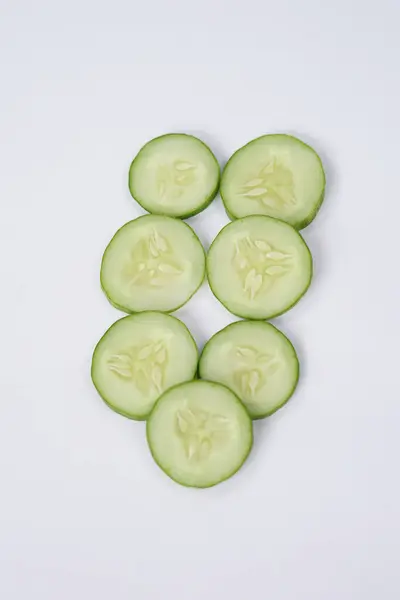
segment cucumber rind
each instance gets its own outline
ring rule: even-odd
[[[326,180],[326,176],[322,160],[318,153],[314,149],[314,148],[302,140],[292,135],[281,133],[276,133],[274,134],[266,134],[253,139],[235,151],[228,160],[221,175],[220,188],[219,192],[228,217],[231,221],[245,217],[239,217],[234,214],[229,206],[229,202],[226,197],[224,199],[224,192],[223,188],[224,180],[228,171],[228,167],[232,165],[233,159],[246,148],[259,140],[270,136],[290,138],[290,139],[294,140],[305,147],[315,155],[320,165],[323,178],[321,194],[319,198],[306,217],[296,222],[289,222],[296,230],[301,230],[306,227],[313,221],[320,209],[325,197]],[[265,216],[261,214],[257,214],[257,216]],[[284,217],[279,219],[285,221]],[[252,216],[250,214],[245,216]]]
[[[167,315],[160,311],[143,311],[139,313],[128,314],[114,322],[103,334],[97,343],[92,354],[91,371],[91,379],[94,386],[99,395],[106,405],[115,412],[129,419],[137,421],[146,421],[154,407],[154,403],[148,413],[144,414],[140,414],[132,412],[129,413],[115,406],[106,396],[97,384],[94,376],[96,352],[108,334],[113,328],[117,324],[124,320],[129,319],[146,314],[161,314],[167,316],[176,321],[187,331],[188,339],[192,342],[198,358],[199,354],[199,351],[196,343],[188,327],[178,318],[172,315]],[[195,364],[192,376],[188,380],[176,385],[182,385],[183,383],[187,383],[197,378],[198,359]],[[163,393],[164,393],[170,389],[177,386],[171,386],[171,388],[167,388]],[[157,402],[159,398],[155,401]]]
[[[184,133],[168,133],[149,140],[139,151],[132,161],[129,169],[128,180],[129,191],[133,199],[145,210],[151,214],[156,214],[162,216],[167,216],[179,219],[186,219],[198,214],[207,208],[215,198],[219,190],[221,175],[221,170],[217,159],[209,146],[200,139],[192,135]],[[214,188],[201,204],[195,209],[177,214],[172,214],[167,211],[150,209],[147,204],[146,201],[139,197],[135,191],[132,181],[132,172],[134,167],[141,158],[140,154],[147,146],[153,142],[154,142],[170,136],[184,136],[188,138],[191,138],[202,145],[210,154],[215,164],[218,174]]]
[[[203,489],[208,489],[220,484],[234,476],[243,466],[249,456],[253,446],[254,440],[252,421],[247,409],[238,396],[231,389],[224,385],[216,382],[205,380],[197,380],[211,385],[224,388],[230,392],[234,398],[233,399],[243,408],[244,414],[248,417],[249,429],[249,444],[242,460],[239,465],[235,465],[235,467],[230,473],[219,480],[209,484],[199,485],[189,484],[182,481],[175,477],[162,465],[153,451],[150,431],[151,425],[151,418],[157,409],[157,407],[163,399],[164,395],[182,386],[193,382],[185,382],[172,387],[165,391],[157,400],[148,416],[146,423],[146,438],[151,455],[154,461],[164,474],[168,476],[173,481],[186,488]]]
[[[266,215],[249,215],[240,219],[236,219],[222,228],[214,239],[210,246],[207,254],[206,267],[206,276],[211,290],[216,299],[232,314],[238,317],[254,321],[262,321],[272,319],[281,316],[296,306],[307,292],[312,282],[313,276],[313,260],[311,252],[307,244],[302,236],[297,229],[285,221]],[[279,222],[292,228],[301,239],[309,256],[310,270],[310,274],[308,284],[295,300],[283,310],[260,317],[256,317],[244,311],[240,313],[236,312],[229,307],[228,303],[221,300],[213,288],[211,281],[208,259],[212,248],[218,237],[221,236],[225,229],[231,226],[232,223],[255,218],[267,219]]]
[[[171,217],[167,215],[156,215],[152,214],[143,215],[124,224],[117,230],[107,245],[102,256],[100,271],[100,286],[108,301],[113,307],[129,315],[132,314],[138,314],[149,311],[146,310],[140,311],[133,310],[128,307],[114,301],[104,282],[103,271],[103,265],[107,251],[111,246],[114,240],[123,229],[139,219],[146,219],[151,218],[154,216],[159,216],[166,219],[172,219],[180,222],[185,226],[186,226],[201,248],[204,256],[204,265],[203,274],[197,287],[187,298],[184,302],[168,310],[155,310],[150,312],[161,312],[165,314],[169,314],[178,310],[188,303],[200,288],[206,279],[206,253],[202,243],[195,231],[186,223],[177,218]]]
[[[249,413],[252,420],[260,420],[270,416],[276,412],[286,404],[291,398],[296,390],[300,376],[300,362],[295,348],[293,344],[287,336],[273,324],[268,322],[252,320],[248,320],[247,323],[256,327],[263,326],[274,329],[285,341],[292,350],[294,355],[296,365],[295,378],[291,389],[281,402],[272,409],[263,413],[255,415],[252,414],[247,407],[246,408]],[[210,348],[210,344],[216,340],[220,334],[224,333],[231,328],[233,329],[239,322],[239,324],[243,321],[238,321],[228,325],[224,328],[213,335],[205,344],[200,354],[198,366],[198,375],[200,379],[203,379],[202,372],[202,365]],[[226,386],[237,395],[237,393],[231,388],[227,384],[216,381],[216,382]],[[246,403],[238,396],[242,403],[246,406]]]

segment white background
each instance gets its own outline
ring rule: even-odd
[[[399,197],[400,9],[399,1],[244,0],[115,0],[111,3],[91,0],[0,0],[0,251],[1,319],[0,342],[0,597],[5,600],[394,600],[400,597],[399,555],[400,357]],[[255,450],[242,471],[228,482],[207,491],[188,490],[171,482],[153,463],[146,446],[143,426],[110,412],[93,390],[89,376],[92,348],[108,326],[121,315],[108,304],[99,287],[99,263],[105,246],[118,227],[141,213],[127,191],[128,164],[144,141],[170,131],[191,132],[208,142],[223,165],[233,151],[251,139],[267,132],[291,132],[315,146],[323,158],[327,174],[327,196],[319,216],[304,233],[315,258],[316,275],[311,290],[296,308],[276,321],[295,343],[302,362],[302,380],[294,399],[274,417],[255,425]],[[205,286],[177,315],[190,327],[199,345],[233,319],[217,302]],[[205,212],[189,221],[207,246],[226,220],[219,197]]]

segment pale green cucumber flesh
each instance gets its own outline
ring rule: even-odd
[[[214,335],[205,345],[199,361],[199,376],[203,379],[217,382],[227,386],[241,399],[253,419],[259,419],[270,415],[283,406],[293,394],[299,378],[299,363],[295,349],[287,337],[270,323],[253,321],[239,321],[228,326]]]
[[[91,374],[94,385],[102,398],[113,410],[129,418],[140,420],[146,419],[155,402],[164,391],[175,385],[193,379],[197,371],[198,351],[194,339],[184,324],[175,317],[161,313],[150,311],[124,317],[112,325],[99,341],[93,353]]]
[[[200,212],[209,205],[216,195],[219,187],[220,169],[218,162],[211,150],[200,140],[193,136],[185,134],[167,134],[154,139],[147,143],[139,152],[132,162],[129,173],[129,189],[134,199],[148,212],[180,218],[187,218]]]
[[[257,138],[235,152],[226,165],[221,178],[220,194],[227,212],[231,219],[241,218],[250,215],[265,215],[281,219],[289,223],[297,229],[305,228],[315,217],[323,201],[325,186],[325,175],[321,159],[311,147],[293,136],[282,134],[271,134]]]
[[[111,303],[125,312],[139,312],[147,310],[170,312],[176,310],[188,301],[202,284],[205,274],[205,254],[201,243],[193,230],[183,221],[169,217],[154,215],[145,215],[125,224],[114,236],[104,252],[101,268],[101,286]]]
[[[152,456],[161,469],[173,480],[185,486],[202,488],[211,487],[229,478],[240,469],[250,452],[253,440],[252,423],[248,412],[235,394],[226,387],[216,383],[204,381],[194,381],[174,387],[164,393],[155,405],[147,422],[147,438]]]
[[[311,283],[312,275],[312,259],[309,249],[300,234],[290,225],[277,219],[261,215],[247,217],[234,221],[223,228],[212,243],[207,256],[207,272],[209,284],[214,295],[231,313],[244,318],[265,320],[279,315],[290,309],[305,293]]]

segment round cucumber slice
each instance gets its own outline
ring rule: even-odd
[[[125,224],[114,236],[104,252],[101,268],[101,285],[111,303],[125,312],[140,312],[146,310],[156,310],[164,312],[172,312],[187,302],[200,286],[205,276],[205,254],[200,241],[192,229],[184,222],[168,217],[152,215],[145,215]]]
[[[243,401],[252,419],[260,419],[272,414],[287,402],[295,390],[299,376],[299,364],[295,349],[285,335],[269,323],[252,321],[239,321],[228,326],[214,335],[204,347],[199,364],[199,374],[201,378],[220,383],[230,388]]]
[[[323,200],[325,187],[325,175],[321,159],[311,147],[295,137],[283,134],[271,134],[257,138],[235,152],[226,165],[221,178],[220,194],[229,217],[235,219],[257,214],[275,217],[286,221],[297,229],[303,229],[314,219]]]
[[[134,199],[148,212],[175,217],[186,218],[199,213],[209,205],[218,191],[220,174],[220,169],[216,158],[209,148],[200,140],[193,136],[185,134],[167,134],[152,140],[143,147],[132,162],[129,173],[129,188]]]
[[[140,314],[127,316],[114,323],[103,336],[95,348],[92,360],[91,376],[94,384],[101,397],[115,411],[131,419],[141,420],[147,417],[158,397],[167,389],[177,384],[193,379],[197,370],[198,351],[194,340],[185,325],[175,317],[155,312],[145,312]]]
[[[215,383],[203,381],[194,381],[171,388],[157,402],[147,422],[147,438],[153,458],[165,473],[175,481],[185,486],[203,488],[215,485],[227,479],[239,470],[251,450],[253,439],[252,422],[245,408],[235,394],[225,387]]]
[[[309,287],[312,276],[312,259],[309,249],[300,234],[290,225],[282,221],[265,216],[250,216],[234,221],[222,229],[210,247],[207,259],[207,270],[209,283],[213,293],[228,310],[237,316],[253,319],[268,319],[285,312],[297,302]]]

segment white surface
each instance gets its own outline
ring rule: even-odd
[[[399,218],[399,35],[400,5],[396,0],[323,2],[319,0],[216,0],[159,2],[72,0],[67,2],[2,0],[0,6],[0,47],[1,65],[0,124],[1,379],[0,384],[0,597],[9,600],[205,600],[367,600],[399,598],[399,418]],[[277,322],[299,348],[303,369],[301,384],[294,399],[274,417],[256,425],[255,452],[241,473],[223,485],[207,491],[186,490],[169,481],[152,462],[144,438],[144,426],[115,415],[99,399],[89,380],[90,354],[99,336],[119,315],[100,293],[98,278],[101,253],[118,226],[141,213],[128,194],[127,174],[131,158],[144,142],[161,133],[177,130],[196,133],[213,147],[222,163],[243,143],[267,131],[289,131],[312,143],[324,158],[328,179],[326,203],[305,236],[315,256],[316,276],[311,290],[299,305]],[[179,313],[201,344],[213,333],[232,320],[205,288]],[[226,220],[219,199],[208,210],[190,221],[207,246]]]

